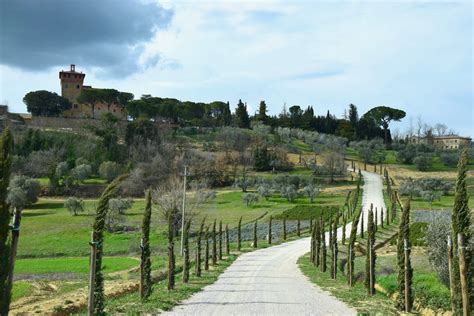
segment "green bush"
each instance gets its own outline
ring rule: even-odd
[[[331,212],[335,212],[334,207],[319,207],[308,205],[297,205],[292,208],[286,210],[279,214],[274,217],[276,219],[283,219],[285,216],[289,220],[308,220],[312,218],[319,218],[322,213],[324,219],[329,219]]]
[[[410,225],[410,241],[412,246],[423,246],[426,244],[425,241],[425,234],[428,224],[423,222],[415,222]]]
[[[414,273],[413,286],[413,292],[414,298],[420,302],[423,307],[428,307],[435,310],[440,309],[447,311],[451,310],[450,297],[450,292],[448,288],[440,282],[436,274],[437,273]],[[390,295],[397,291],[397,274],[391,274],[389,275],[377,276],[377,281]]]

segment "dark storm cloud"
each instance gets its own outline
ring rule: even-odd
[[[150,2],[122,0],[35,0],[0,0],[0,63],[6,65],[34,71],[41,70],[60,65],[66,66],[71,63],[75,63],[79,65],[99,68],[105,73],[123,76],[128,75],[140,69],[138,58],[144,48],[144,44],[152,38],[156,30],[168,26],[172,17],[172,11]],[[156,63],[158,58],[151,58],[151,63]]]

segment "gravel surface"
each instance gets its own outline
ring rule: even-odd
[[[215,283],[205,287],[201,292],[197,293],[177,306],[171,311],[163,314],[167,315],[296,315],[357,315],[356,311],[310,282],[301,272],[297,265],[298,258],[310,251],[310,238],[304,238],[298,240],[244,254],[239,257],[218,279]],[[379,175],[367,172],[362,172],[365,181],[363,200],[364,216],[367,217],[371,202],[379,209],[384,206],[382,191],[383,184]],[[350,233],[350,225],[346,225],[346,231]],[[364,224],[368,223],[365,217]]]

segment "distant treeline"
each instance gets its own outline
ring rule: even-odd
[[[235,109],[234,113],[231,113],[229,102],[216,101],[209,103],[182,101],[176,99],[155,97],[144,95],[139,99],[128,102],[126,106],[129,116],[134,120],[141,118],[160,120],[165,120],[181,126],[198,126],[207,127],[234,126],[242,128],[251,128],[252,122],[259,121],[274,128],[281,127],[299,128],[344,137],[350,140],[381,138],[386,139],[387,142],[391,142],[390,132],[387,128],[387,136],[379,121],[371,115],[371,110],[359,118],[357,107],[353,104],[349,104],[348,115],[342,118],[338,118],[327,110],[326,115],[316,115],[312,105],[303,110],[299,105],[291,106],[287,111],[285,107],[279,115],[268,115],[265,101],[260,102],[259,110],[253,116],[249,115],[246,104],[240,100]]]

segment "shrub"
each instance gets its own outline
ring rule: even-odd
[[[439,278],[443,284],[449,286],[449,275],[447,249],[447,237],[451,232],[451,228],[450,219],[437,213],[433,213],[430,221],[425,231],[425,243],[427,246],[428,258],[431,265],[437,273]]]
[[[283,186],[280,190],[281,197],[287,199],[287,201],[293,202],[296,198],[298,194],[296,189],[295,185],[289,185],[287,186]]]
[[[40,191],[40,186],[38,182],[32,179],[25,176],[15,176],[10,182],[8,190],[7,203],[14,207],[25,208],[23,207],[29,206],[37,202],[37,198]]]
[[[85,211],[84,206],[84,202],[81,200],[74,197],[70,197],[65,201],[64,206],[65,208],[75,216],[79,213]]]
[[[456,166],[459,159],[459,153],[455,152],[442,152],[439,156],[444,165],[454,167]]]
[[[83,181],[90,177],[92,170],[91,166],[87,164],[83,164],[77,166],[71,170],[71,175],[75,180],[79,181]]]
[[[416,246],[425,246],[425,233],[428,225],[427,223],[419,222],[415,222],[410,225],[410,229],[409,234],[410,232],[410,237],[409,237],[411,245]]]
[[[133,200],[131,198],[123,199],[119,198],[109,199],[109,208],[112,212],[116,212],[119,214],[125,214],[125,211],[131,208],[133,204]]]
[[[269,185],[264,183],[263,183],[259,185],[257,189],[258,194],[267,200],[271,195],[271,189]]]
[[[121,170],[120,165],[114,162],[110,161],[103,161],[99,167],[99,173],[100,177],[110,182],[119,175],[121,174]]]
[[[258,202],[259,200],[259,195],[254,193],[246,193],[243,195],[243,199],[246,204],[247,207],[249,207],[254,204]]]
[[[419,171],[427,171],[431,169],[432,167],[432,156],[429,154],[423,154],[416,156],[413,160],[413,162]]]

